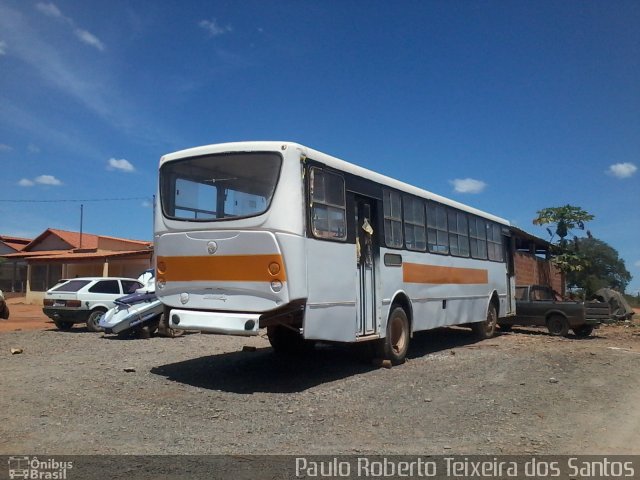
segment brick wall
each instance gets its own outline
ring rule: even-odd
[[[515,252],[515,263],[516,285],[536,284],[549,285],[556,291],[560,293],[564,293],[565,285],[563,276],[556,267],[552,265],[550,261],[543,259],[531,254],[520,252]]]

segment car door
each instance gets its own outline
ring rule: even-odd
[[[110,309],[113,305],[113,301],[123,295],[119,280],[115,279],[106,279],[98,281],[87,289],[87,298],[89,305],[89,309],[92,309],[96,306],[103,306]]]

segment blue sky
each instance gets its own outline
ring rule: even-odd
[[[588,229],[618,250],[635,278],[627,291],[640,290],[640,3],[633,1],[306,1],[49,1],[0,0],[0,200],[136,199],[84,203],[84,230],[92,233],[151,239],[151,197],[155,191],[157,162],[162,154],[192,146],[238,140],[293,140],[501,216],[528,231],[546,238],[546,232],[530,223],[539,209],[572,203],[597,216]],[[47,227],[79,230],[79,203],[0,203],[0,234],[35,236]]]

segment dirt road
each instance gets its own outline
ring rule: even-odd
[[[414,337],[407,363],[391,369],[377,368],[361,359],[350,349],[324,345],[304,357],[285,358],[274,355],[265,338],[242,338],[194,334],[175,339],[121,340],[75,328],[61,333],[50,326],[43,330],[0,333],[0,374],[2,389],[0,400],[0,454],[44,453],[49,454],[279,453],[312,454],[367,453],[403,454],[480,453],[498,454],[515,453],[640,453],[640,426],[637,406],[640,399],[640,327],[602,327],[592,339],[557,338],[535,329],[521,329],[478,343],[467,329],[441,329]],[[23,354],[11,355],[11,347],[22,347]]]

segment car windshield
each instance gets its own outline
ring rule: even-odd
[[[52,291],[61,292],[76,292],[91,282],[87,280],[71,280],[59,286],[52,289]]]
[[[192,221],[209,221],[256,216],[262,214],[269,208],[279,176],[282,159],[279,154],[272,152],[243,152],[201,156],[165,163],[160,170],[160,190],[162,210],[167,218]]]

